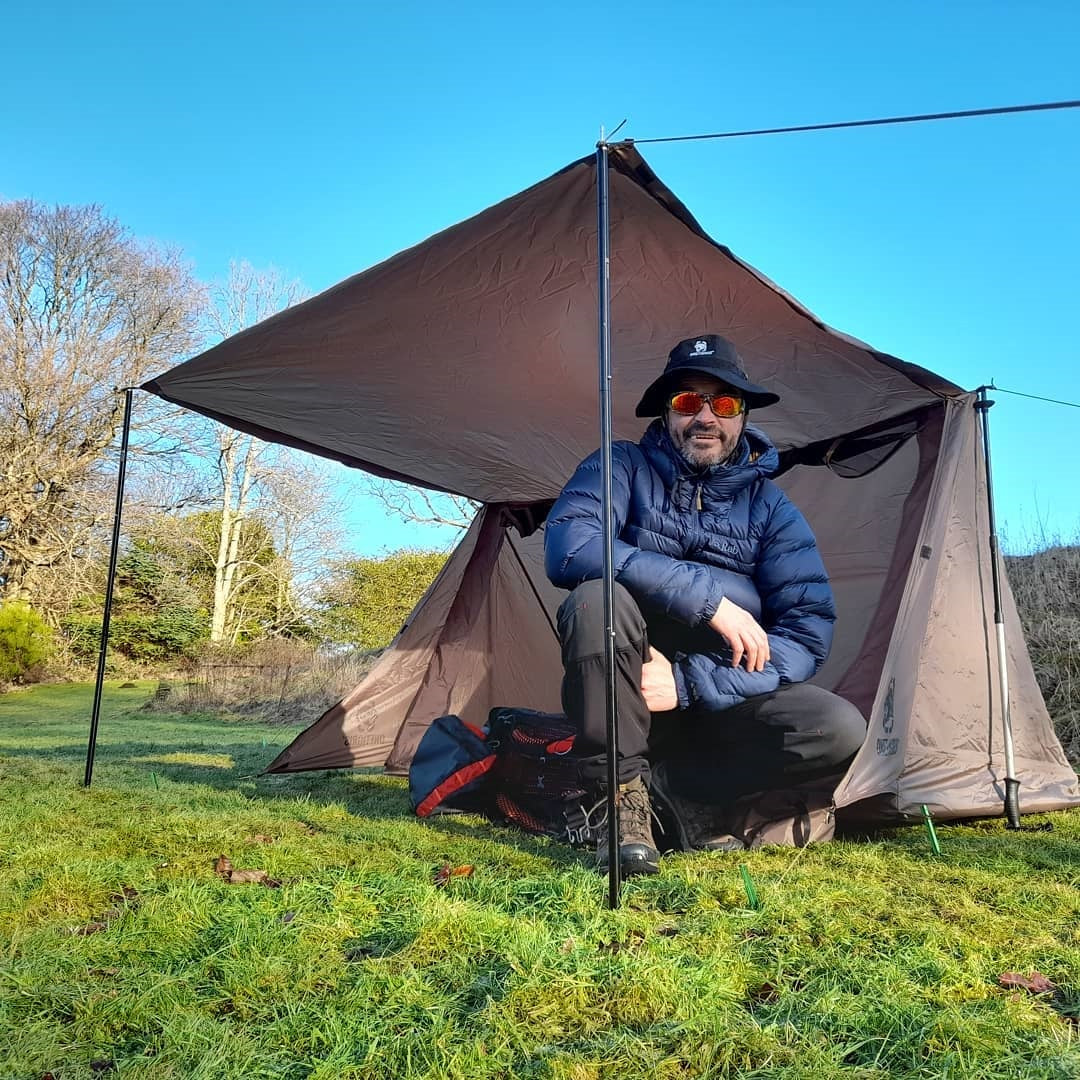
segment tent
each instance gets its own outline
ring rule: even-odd
[[[590,156],[471,218],[226,341],[145,384],[144,389],[239,429],[388,477],[478,500],[484,507],[396,639],[364,681],[295,740],[267,769],[276,772],[372,765],[403,774],[428,723],[447,712],[481,724],[494,704],[558,710],[561,673],[553,616],[561,596],[542,573],[542,521],[568,475],[597,444],[597,303],[595,158]],[[834,330],[707,234],[630,144],[616,144],[610,152],[611,289],[614,438],[638,439],[644,426],[633,413],[640,392],[658,373],[672,343],[694,333],[719,332],[734,341],[753,379],[779,392],[781,403],[754,417],[782,451],[781,483],[810,519],[833,583],[840,617],[831,657],[814,681],[850,699],[869,719],[868,737],[836,793],[836,804],[858,818],[901,821],[926,803],[939,819],[1000,814],[1005,786],[989,553],[986,477],[974,393]],[[1007,583],[1004,596],[1010,703],[1024,812],[1080,805],[1080,790],[1041,699]]]

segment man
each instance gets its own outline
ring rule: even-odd
[[[618,691],[620,863],[624,874],[657,872],[659,858],[651,825],[650,762],[662,757],[695,799],[723,805],[744,794],[835,771],[853,756],[865,736],[865,720],[849,702],[806,683],[827,659],[835,617],[832,594],[814,536],[799,510],[769,478],[778,466],[778,453],[763,433],[747,424],[749,410],[777,403],[778,396],[750,381],[732,344],[716,334],[704,334],[676,344],[662,375],[646,389],[635,414],[655,418],[638,444],[617,441],[612,447],[613,479],[616,674]],[[564,664],[563,708],[580,732],[589,777],[604,782],[606,733],[600,452],[581,463],[548,515],[545,538],[546,571],[556,585],[572,590],[558,612]]]

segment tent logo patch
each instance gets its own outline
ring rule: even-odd
[[[890,679],[885,701],[883,705],[882,729],[886,736],[893,731],[895,720],[894,701],[895,677]],[[897,753],[899,745],[899,738],[880,738],[876,740],[876,755],[881,756],[892,756]]]

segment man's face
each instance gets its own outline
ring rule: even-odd
[[[668,432],[674,446],[689,463],[697,469],[725,463],[733,453],[746,425],[746,411],[732,418],[716,417],[707,401],[697,414],[690,416],[677,413],[669,408],[664,412]],[[738,392],[718,380],[706,375],[688,375],[675,386],[674,390],[690,390],[709,395],[728,393],[740,396]]]

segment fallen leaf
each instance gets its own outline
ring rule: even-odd
[[[749,994],[750,1001],[755,1005],[768,1004],[775,1002],[780,996],[780,991],[774,983],[765,981],[754,991]]]
[[[614,940],[608,943],[600,942],[597,948],[599,952],[605,952],[614,955],[622,951],[638,949],[645,939],[645,934],[638,930],[631,930],[625,941]]]
[[[560,952],[566,954],[572,952],[575,947],[575,942],[573,938],[569,938],[564,941],[560,947]]]
[[[269,844],[273,843],[275,838],[266,834],[256,833],[245,838],[245,843],[250,843]]]
[[[138,907],[139,895],[138,891],[131,887],[124,886],[120,892],[114,893],[109,896],[114,906],[95,917],[83,926],[72,928],[69,933],[78,936],[86,936],[103,931],[126,911]]]
[[[436,888],[444,888],[452,877],[468,877],[473,875],[475,869],[473,865],[468,865],[453,867],[447,863],[438,868],[434,873],[433,882]]]
[[[257,869],[232,870],[227,879],[230,884],[240,884],[251,883],[262,884],[270,888],[277,888],[281,887],[281,882],[270,877],[265,870]]]
[[[672,925],[663,925],[659,927],[655,931],[659,936],[668,937],[675,937],[679,932],[679,927]]]
[[[109,926],[107,921],[96,920],[79,927],[71,928],[70,933],[75,936],[86,936],[103,931]]]
[[[118,976],[121,970],[117,967],[95,967],[89,969],[89,974],[102,977],[110,978]]]
[[[99,1059],[90,1062],[89,1066],[92,1072],[97,1073],[102,1073],[114,1070],[116,1066],[114,1061],[110,1059]]]
[[[1002,987],[1012,989],[1022,989],[1035,994],[1046,993],[1057,990],[1056,984],[1037,971],[1033,971],[1030,975],[1026,976],[1016,972],[1005,972],[999,976],[998,981]]]
[[[282,924],[286,925],[290,923],[295,919],[296,913],[292,911],[287,911],[281,915],[278,921]]]
[[[230,884],[259,883],[271,888],[277,888],[281,887],[281,882],[270,877],[265,870],[254,869],[236,870],[227,856],[221,854],[214,864],[214,871],[225,881]]]

